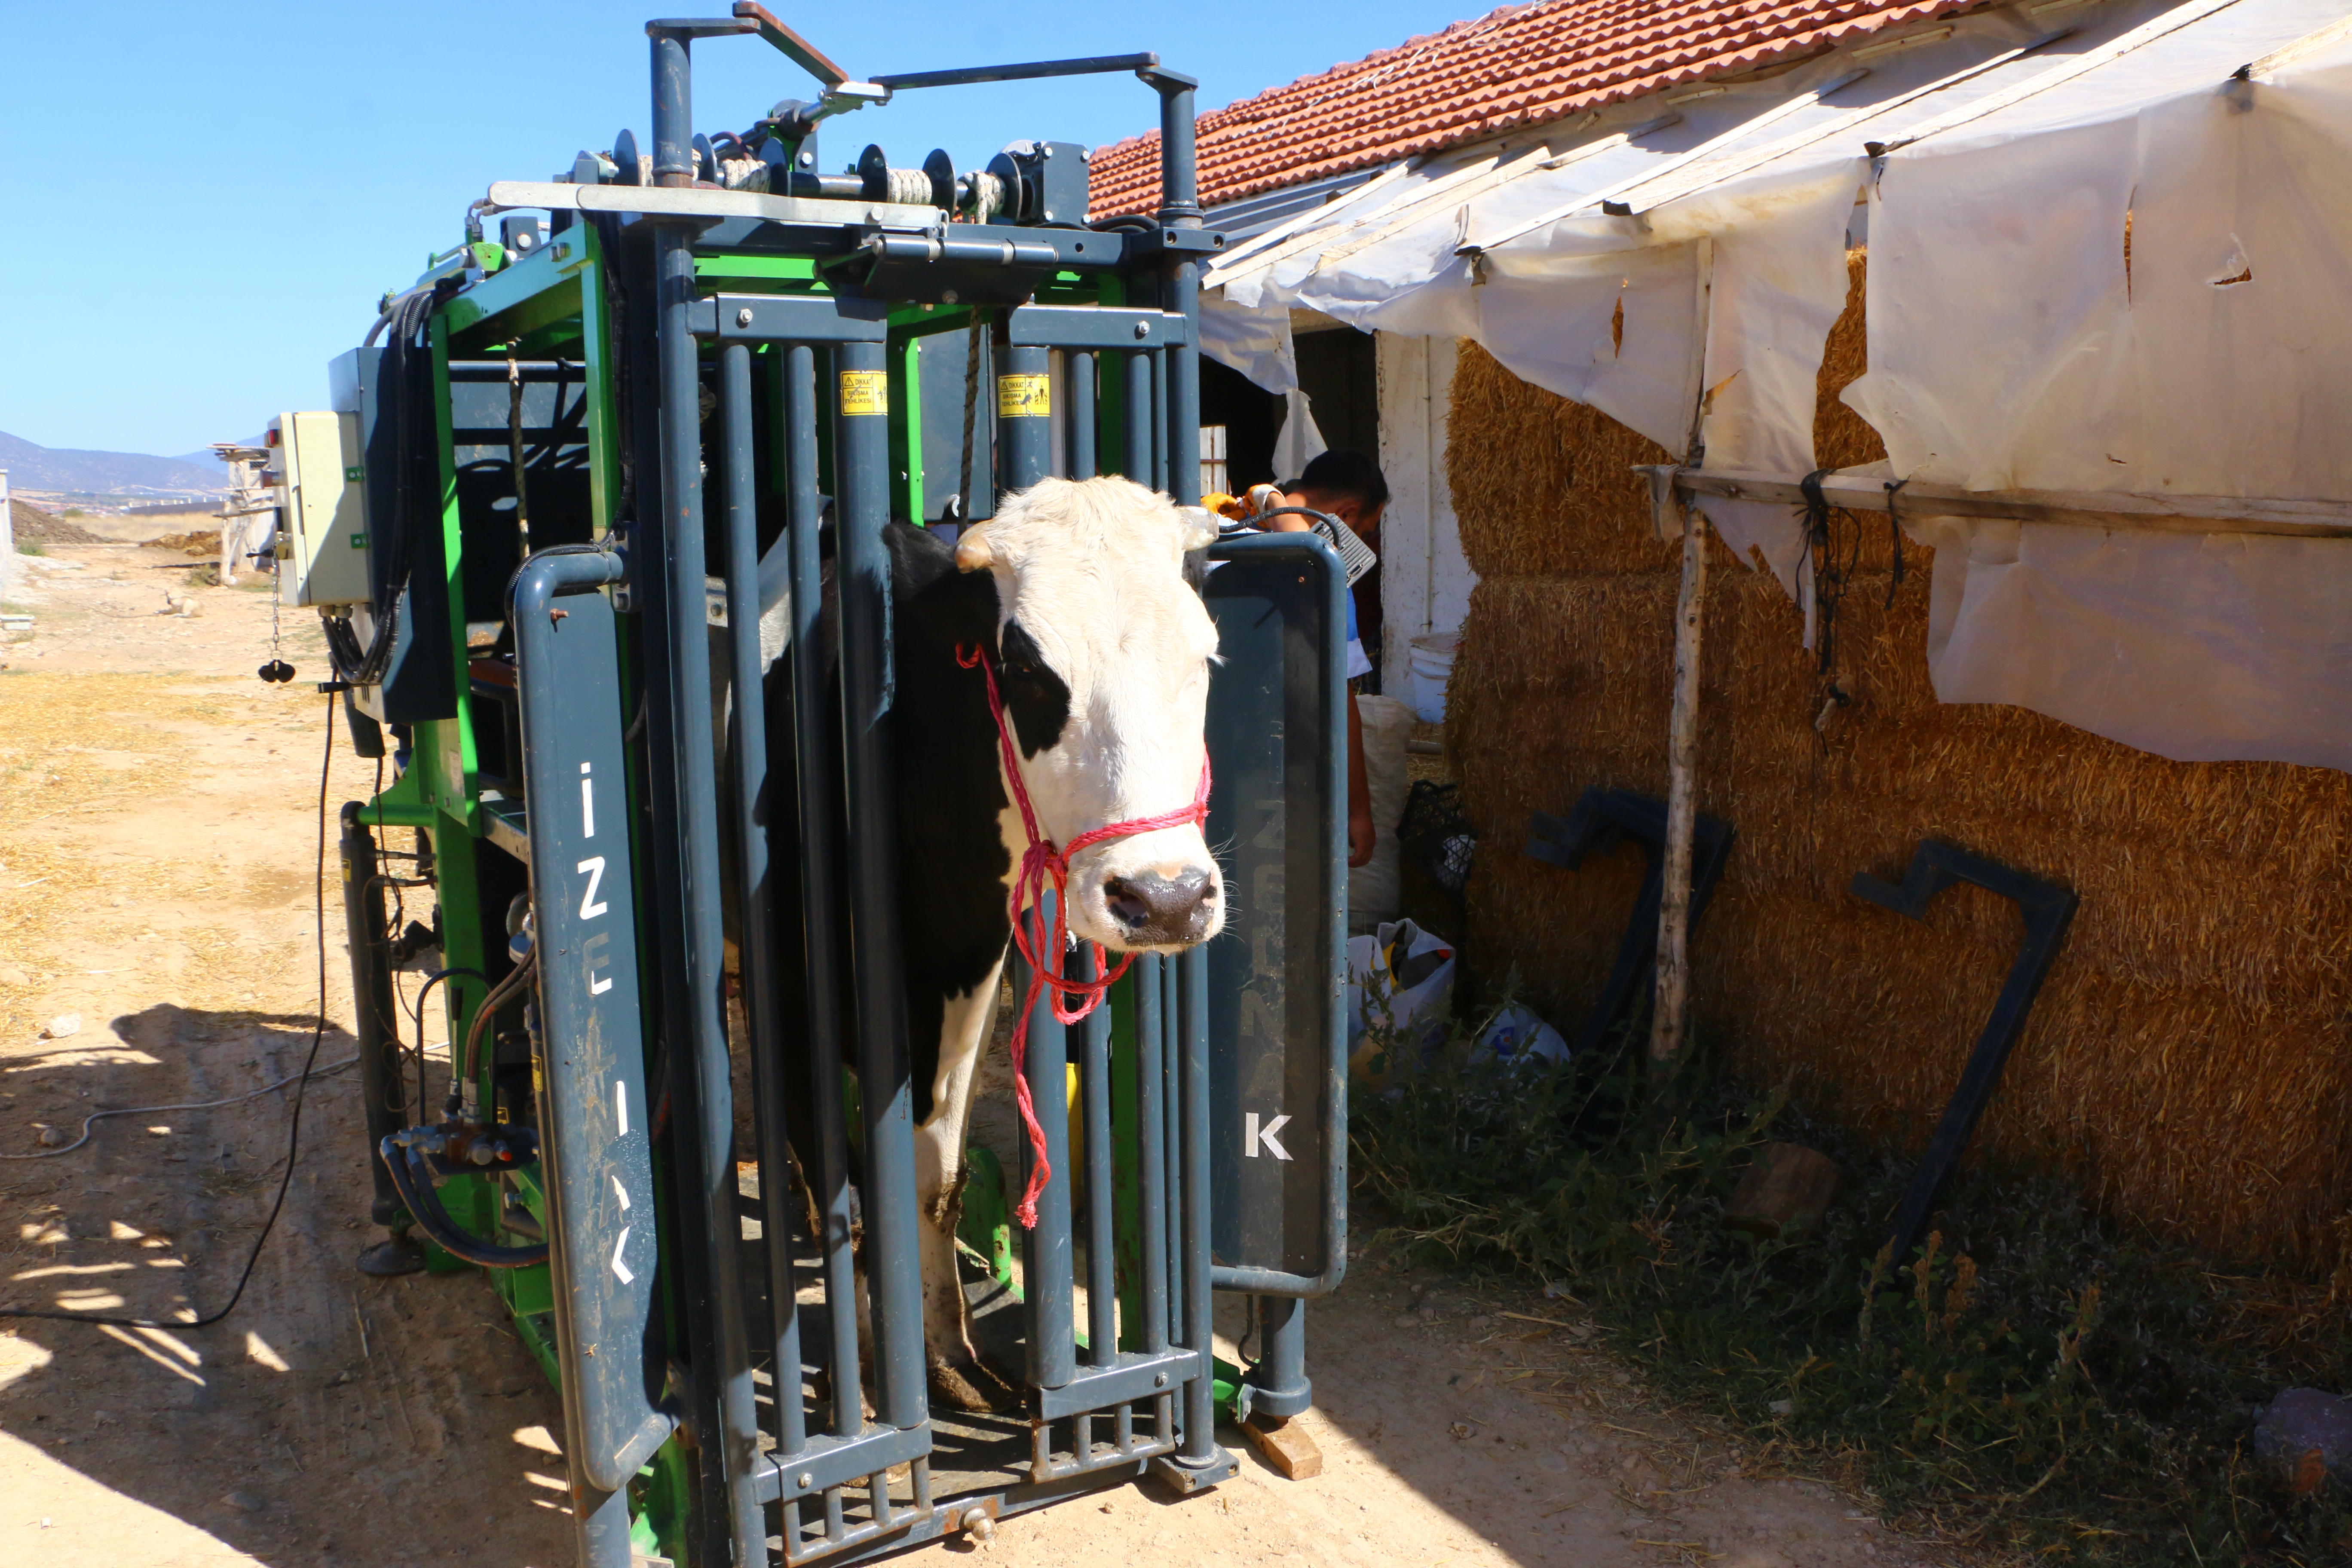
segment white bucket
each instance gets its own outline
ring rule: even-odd
[[[1429,723],[1444,721],[1446,689],[1460,640],[1460,633],[1433,634],[1410,640],[1410,670],[1412,700],[1417,718]]]

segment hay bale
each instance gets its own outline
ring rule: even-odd
[[[1886,458],[1883,437],[1859,416],[1839,400],[1839,394],[1867,369],[1864,310],[1866,251],[1857,248],[1848,252],[1848,289],[1845,304],[1826,342],[1823,362],[1817,377],[1817,401],[1814,423],[1815,462],[1821,468],[1848,468]]]
[[[165,534],[146,542],[145,547],[177,552],[192,556],[209,557],[217,555],[221,547],[222,531],[217,528],[208,530],[198,529],[178,533]]]
[[[1912,546],[1897,586],[1881,517],[1836,518],[1832,538],[1858,561],[1839,609],[1836,663],[1825,673],[1800,646],[1799,611],[1769,576],[1720,565],[1709,608],[1700,713],[1700,808],[1731,821],[1740,837],[1693,950],[1697,1025],[1738,1076],[1761,1086],[1793,1078],[1804,1098],[1907,1155],[1922,1150],[2015,954],[2021,929],[2013,906],[1970,887],[1946,892],[1915,922],[1849,894],[1855,871],[1899,876],[1919,838],[1938,838],[2077,889],[2083,905],[1980,1131],[1976,1154],[2067,1172],[2110,1211],[2177,1229],[2217,1254],[2330,1262],[2340,1244],[2332,1224],[2352,1202],[2352,1016],[2344,1005],[2340,931],[2352,922],[2352,780],[2332,771],[2265,763],[2176,763],[2018,709],[1937,704],[1924,660],[1931,555]],[[1623,431],[1501,483],[1454,488],[1465,536],[1515,569],[1486,576],[1475,591],[1449,696],[1448,749],[1482,847],[1467,891],[1466,954],[1487,984],[1516,973],[1525,994],[1572,1028],[1606,975],[1643,870],[1630,847],[1570,874],[1520,854],[1530,811],[1563,812],[1585,787],[1611,784],[1663,795],[1676,573],[1670,553],[1648,543],[1647,496],[1625,488],[1613,520],[1556,511],[1550,534],[1531,528],[1541,485],[1564,492],[1639,439]],[[1490,427],[1482,371],[1455,385],[1455,447],[1491,466],[1507,431],[1575,428],[1531,411],[1549,394],[1509,388]],[[1860,369],[1860,267],[1823,381],[1825,390]],[[1817,727],[1831,679],[1852,697]]]
[[[1474,342],[1461,342],[1451,395],[1454,412],[1472,411],[1467,426],[1451,429],[1445,464],[1465,557],[1479,576],[1535,575],[1578,570],[1635,570],[1672,565],[1674,552],[1657,542],[1649,518],[1646,482],[1633,467],[1673,460],[1662,447],[1598,412],[1521,382]]]

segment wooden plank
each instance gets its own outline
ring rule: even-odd
[[[2071,36],[2077,29],[2068,25],[1994,57],[1879,102],[1860,107],[1825,124],[1795,133],[1739,155],[1723,166],[1685,169],[1675,178],[1655,183],[1655,190],[1646,186],[1634,194],[1641,212],[1653,210],[1708,187],[1723,184],[1811,145],[1831,140],[1919,99],[1946,90]]]
[[[1579,213],[1599,208],[1601,204],[1660,181],[1706,160],[1749,135],[1818,102],[1822,98],[1869,74],[1867,68],[1854,68],[1752,116],[1688,151],[1666,159],[1662,164],[1587,194],[1529,220],[1517,222],[1498,234],[1464,240],[1454,253],[1466,256],[1492,249]]]
[[[2061,63],[2014,86],[1929,120],[1884,145],[1882,151],[1893,151],[1996,113],[2090,72],[2168,35],[2235,4],[2237,0],[2196,0],[2191,4],[2159,16],[2104,45]]]
[[[1444,182],[1386,216],[1367,234],[1342,241],[1325,251],[1320,265],[1327,266],[1386,239],[1426,219],[1438,206],[1459,206],[1505,184],[1536,174],[1557,171],[1622,147],[1642,137],[1675,124],[1683,118],[1678,111],[1670,111],[1600,139],[1555,154],[1546,154],[1531,162],[1523,157],[1506,162],[1457,186]]]
[[[1317,1445],[1302,1427],[1291,1422],[1261,1424],[1261,1418],[1254,1416],[1243,1425],[1242,1431],[1264,1460],[1286,1479],[1297,1480],[1311,1479],[1323,1473],[1323,1458]]]
[[[2341,537],[2352,532],[2352,501],[2045,490],[1978,491],[1916,480],[1902,487],[1890,506],[1886,475],[1843,469],[1823,476],[1820,485],[1824,500],[1841,509],[1921,515],[2000,518],[2109,529],[2200,533],[2242,533],[2302,537]],[[1684,471],[1675,477],[1675,487],[1686,493],[1803,505],[1806,500],[1800,478],[1734,470]]]

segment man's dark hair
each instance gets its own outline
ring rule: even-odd
[[[1334,449],[1319,454],[1307,464],[1297,489],[1333,500],[1352,500],[1368,513],[1384,507],[1390,499],[1390,489],[1376,461],[1355,451]]]

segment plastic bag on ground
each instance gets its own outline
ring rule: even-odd
[[[1518,1068],[1532,1064],[1555,1065],[1568,1061],[1570,1052],[1565,1038],[1533,1012],[1522,1006],[1511,1005],[1500,1009],[1480,1033],[1477,1050],[1498,1065]]]
[[[1385,1088],[1400,1064],[1425,1065],[1445,1037],[1452,1011],[1452,991],[1458,966],[1453,943],[1423,931],[1409,919],[1380,924],[1370,934],[1350,938],[1348,946],[1349,973],[1347,989],[1351,1079],[1376,1089]]]

